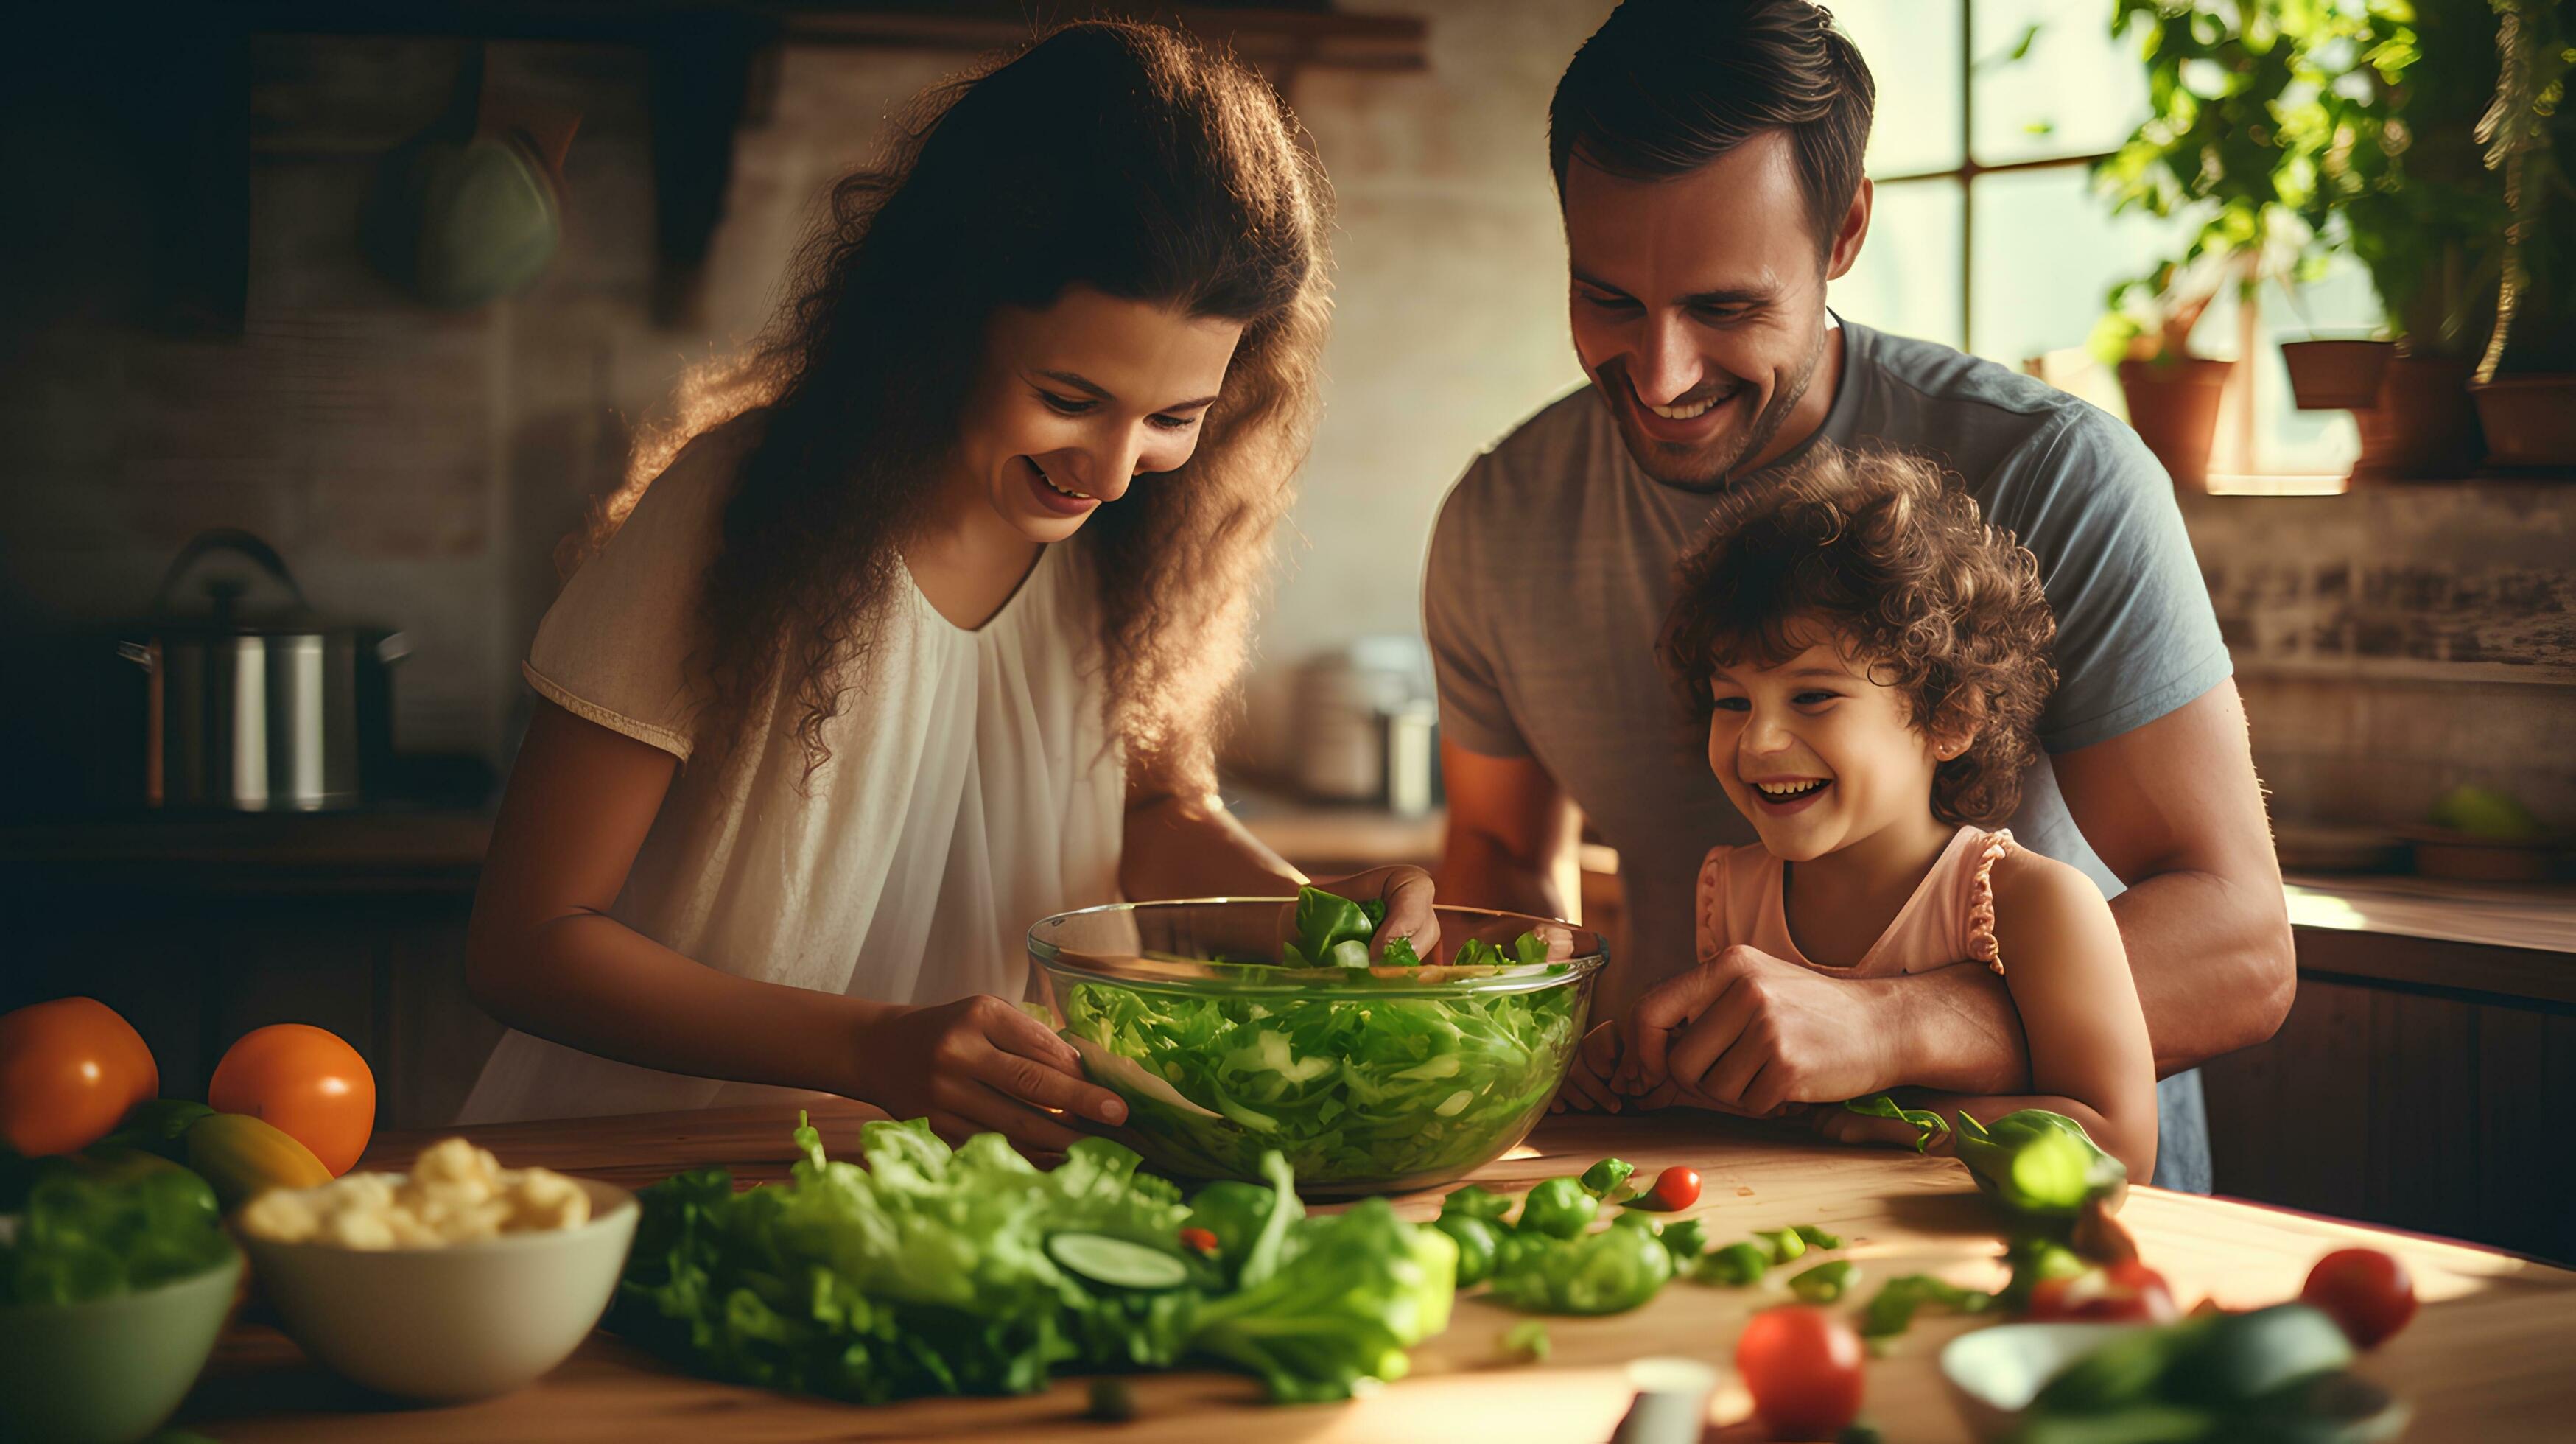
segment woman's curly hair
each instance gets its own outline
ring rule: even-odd
[[[1931,810],[1942,822],[1988,825],[2009,817],[2018,804],[2023,773],[2037,760],[2036,720],[2057,680],[2049,652],[2055,629],[2033,553],[1983,519],[1975,499],[1927,459],[1892,450],[1849,451],[1825,444],[1781,479],[1748,487],[1721,506],[1703,539],[1682,561],[1658,648],[1683,704],[1703,726],[1714,709],[1709,683],[1716,669],[1742,662],[1781,666],[1825,633],[1843,638],[1876,681],[1903,692],[1910,723],[1929,738],[1975,731],[1967,750],[1935,770]]]
[[[782,310],[756,343],[695,372],[665,415],[638,437],[624,485],[600,503],[578,556],[603,548],[655,478],[690,439],[740,419],[752,439],[721,517],[721,548],[700,583],[701,738],[724,746],[767,724],[793,729],[811,778],[831,757],[827,727],[865,677],[904,577],[899,547],[928,525],[993,313],[1004,306],[1044,309],[1075,284],[1246,327],[1192,459],[1097,512],[1077,539],[1093,564],[1109,730],[1136,769],[1211,787],[1214,720],[1245,658],[1253,601],[1319,409],[1318,363],[1327,317],[1327,183],[1274,89],[1250,68],[1158,25],[1070,23],[927,92],[898,118],[884,159],[841,180],[791,273]]]

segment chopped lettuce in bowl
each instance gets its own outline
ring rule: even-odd
[[[1440,960],[1418,963],[1408,943],[1370,957],[1367,931],[1378,921],[1356,905],[1310,889],[1297,904],[1278,899],[1129,904],[1056,916],[1030,930],[1030,949],[1063,1035],[1082,1053],[1087,1073],[1128,1100],[1131,1121],[1120,1133],[1157,1171],[1180,1177],[1258,1181],[1263,1151],[1280,1151],[1310,1194],[1356,1194],[1425,1188],[1462,1176],[1516,1144],[1545,1112],[1581,1037],[1603,952],[1594,934],[1515,915],[1442,907]]]

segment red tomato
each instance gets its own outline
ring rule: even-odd
[[[1701,1192],[1701,1179],[1695,1171],[1685,1166],[1676,1165],[1663,1170],[1650,1191],[1656,1206],[1669,1210],[1679,1210],[1696,1202]]]
[[[1220,1241],[1212,1231],[1203,1227],[1192,1226],[1179,1229],[1179,1241],[1185,1246],[1201,1253],[1216,1253]]]
[[[262,1119],[302,1143],[335,1177],[347,1172],[361,1155],[372,1133],[377,1092],[371,1071],[353,1047],[325,1029],[292,1023],[265,1026],[241,1037],[223,1057],[211,1080],[207,1102],[220,1113],[239,1113]]]
[[[1847,1324],[1821,1308],[1783,1305],[1757,1314],[1748,1324],[1735,1350],[1735,1363],[1753,1399],[1757,1413],[1775,1433],[1800,1438],[1827,1438],[1839,1432],[1858,1415],[1863,1389],[1863,1350],[1859,1338]]]
[[[2169,1286],[2159,1274],[2134,1260],[2094,1269],[2080,1275],[2043,1280],[2033,1289],[2027,1313],[2033,1321],[2168,1322],[2180,1316]]]
[[[2302,1290],[2301,1299],[2333,1317],[2358,1349],[2371,1349],[2400,1331],[2415,1313],[2418,1302],[2408,1273],[2400,1261],[2379,1249],[2353,1248],[2327,1253],[2313,1268]]]
[[[88,997],[70,997],[27,1006],[0,1017],[0,1141],[26,1157],[77,1152],[113,1130],[131,1108],[159,1094],[158,1067],[142,1037],[117,1012]]]

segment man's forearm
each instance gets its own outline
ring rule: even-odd
[[[1857,984],[1874,990],[1891,1035],[1901,1040],[1897,1055],[1900,1076],[1887,1080],[1887,1086],[1914,1086],[1961,1094],[2000,1095],[2026,1092],[2030,1087],[2030,1070],[2022,1021],[2003,979],[1979,963],[1962,964]]]
[[[1479,830],[1452,828],[1448,835],[1441,864],[1436,871],[1437,892],[1444,902],[1559,918],[1571,917],[1569,901],[1550,866],[1515,856],[1501,841]]]
[[[2295,996],[2296,966],[2285,902],[2275,878],[2238,882],[2212,872],[2175,871],[2144,878],[2111,902],[2138,987],[2160,1078],[2194,1067],[2210,1058],[2264,1041],[2277,1030]]]

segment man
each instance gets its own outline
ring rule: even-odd
[[[2195,1064],[2270,1036],[2295,988],[2286,911],[2231,668],[2165,473],[2127,427],[2044,384],[1944,347],[1838,323],[1826,310],[1826,284],[1850,270],[1867,233],[1873,193],[1861,172],[1875,89],[1857,50],[1806,0],[1628,0],[1574,57],[1551,104],[1551,149],[1570,249],[1572,337],[1591,385],[1547,407],[1470,467],[1442,508],[1428,559],[1425,624],[1439,675],[1449,822],[1440,892],[1448,899],[1566,915],[1579,810],[1619,853],[1632,939],[1600,998],[1600,1017],[1623,1019],[1655,983],[1692,968],[1694,874],[1709,846],[1753,841],[1676,712],[1653,651],[1676,563],[1722,495],[1826,442],[1914,448],[1962,475],[1990,517],[2035,551],[2058,623],[2059,688],[2040,726],[2045,750],[2011,826],[2021,843],[2085,869],[2112,899],[2164,1078],[2156,1183],[2207,1191],[2209,1155]],[[1907,1085],[1995,1095],[2027,1089],[2021,1028],[2001,979],[1974,965],[1870,982],[1831,979],[1777,958],[1731,955],[1714,994],[1656,994],[1639,1026],[1680,1027],[1704,1011],[1798,1082],[1797,1100],[1826,1101]]]

